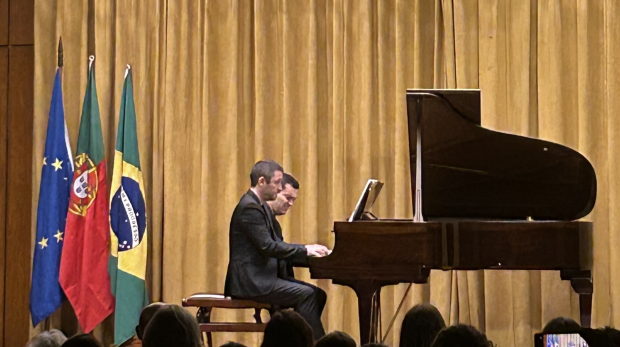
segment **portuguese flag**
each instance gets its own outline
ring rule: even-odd
[[[142,308],[148,304],[148,298],[145,282],[148,244],[144,187],[139,156],[136,122],[136,114],[133,93],[132,75],[129,67],[126,72],[122,94],[110,199],[110,219],[111,253],[109,265],[109,270],[112,286],[112,291],[116,299],[114,345],[119,346],[134,335],[134,329],[138,324]]]
[[[94,59],[91,55],[86,91],[84,99],[75,160],[73,179],[70,192],[69,211],[67,215],[63,250],[61,260],[59,282],[74,310],[84,332],[89,333],[112,312],[114,307],[114,298],[110,290],[110,281],[107,269],[110,246],[106,165],[95,79]]]

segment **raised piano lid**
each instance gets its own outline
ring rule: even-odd
[[[596,178],[594,170],[589,161],[578,152],[565,146],[537,139],[489,130],[480,126],[480,90],[407,90],[407,103],[412,190],[412,198],[415,191],[417,125],[421,126],[422,202],[422,212],[425,219],[452,218],[523,220],[530,217],[536,220],[575,220],[585,216],[592,210],[596,199]]]

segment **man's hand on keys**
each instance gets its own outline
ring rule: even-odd
[[[307,254],[308,256],[321,257],[328,255],[330,253],[327,247],[326,247],[322,245],[315,244],[313,245],[305,245],[305,246],[307,250]]]

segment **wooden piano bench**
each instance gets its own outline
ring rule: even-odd
[[[212,342],[212,332],[264,332],[266,324],[261,321],[261,309],[271,310],[271,305],[256,302],[251,300],[235,299],[218,294],[197,293],[187,297],[182,300],[182,307],[199,307],[196,317],[201,331],[207,333],[207,342],[209,347],[213,347]],[[215,322],[211,322],[211,312],[213,308],[224,309],[255,309],[254,317],[257,323]]]

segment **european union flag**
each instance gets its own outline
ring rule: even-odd
[[[61,306],[64,295],[59,282],[59,272],[61,255],[63,247],[63,238],[66,222],[71,184],[73,176],[73,163],[64,114],[60,68],[56,73],[49,116],[44,156],[42,160],[42,170],[37,215],[37,226],[30,297],[30,309],[34,327]]]

